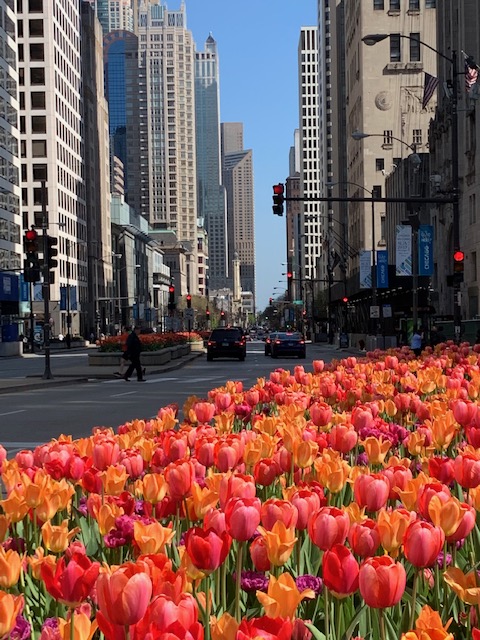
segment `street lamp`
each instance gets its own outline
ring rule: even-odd
[[[430,50],[451,64],[452,74],[451,109],[452,122],[451,137],[452,172],[453,220],[453,247],[454,253],[460,250],[459,200],[459,168],[458,113],[458,95],[457,76],[461,74],[457,70],[457,53],[454,49],[449,57],[430,45],[418,39],[418,38],[403,34],[394,34],[397,36],[405,39],[412,40]],[[460,283],[454,280],[454,327],[456,340],[460,339],[461,327]],[[390,37],[393,34],[368,34],[361,39],[367,46],[372,46]]]

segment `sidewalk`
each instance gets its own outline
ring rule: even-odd
[[[107,366],[89,366],[88,364],[80,365],[76,364],[75,367],[67,368],[63,368],[57,371],[53,371],[53,379],[44,380],[41,375],[33,375],[22,378],[0,378],[0,395],[2,394],[26,390],[33,390],[55,385],[69,385],[77,383],[98,380],[115,380],[113,367]],[[186,356],[178,359],[173,360],[164,365],[156,365],[148,368],[146,375],[159,374],[165,373],[179,369],[193,361],[200,356],[204,355],[203,350],[199,352],[193,352]]]

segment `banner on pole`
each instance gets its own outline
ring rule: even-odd
[[[418,233],[418,275],[423,276],[432,276],[434,271],[433,264],[433,225],[420,225]]]
[[[371,250],[361,250],[360,253],[360,289],[367,289],[372,288],[371,259]]]
[[[388,288],[389,284],[388,275],[388,250],[378,250],[377,253],[377,271],[376,275],[377,281],[377,288]]]
[[[396,276],[412,276],[412,227],[409,225],[396,225]]]

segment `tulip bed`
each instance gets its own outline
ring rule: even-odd
[[[140,334],[139,337],[142,344],[143,351],[157,351],[169,347],[186,344],[190,342],[202,341],[201,336],[195,332],[167,332],[165,333],[158,333]],[[106,337],[100,342],[99,352],[120,352],[124,350],[128,333],[124,333],[116,336],[110,336]]]
[[[90,437],[74,440],[68,434],[9,460],[0,445],[0,460],[3,491],[0,502],[0,638],[50,640],[104,638],[108,640],[344,640],[447,640],[480,639],[480,528],[480,348],[444,343],[416,358],[408,349],[370,353],[362,359],[351,357],[328,364],[314,360],[313,371],[277,369],[249,389],[234,381],[210,391],[207,398],[188,398],[180,422],[178,406],[161,407],[155,420],[134,420],[114,429],[95,427]]]

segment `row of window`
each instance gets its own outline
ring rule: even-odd
[[[373,0],[373,6],[374,10],[384,10],[387,3],[388,5],[388,10],[396,12],[401,11],[402,5],[401,0]],[[421,0],[404,0],[404,6],[410,11],[420,11],[421,7]],[[432,9],[436,8],[436,0],[425,0],[425,9]]]
[[[0,240],[4,240],[8,241],[12,243],[20,243],[20,226],[11,220],[0,217]]]
[[[17,95],[17,83],[15,79],[11,76],[7,69],[0,66],[0,85],[15,99]]]

